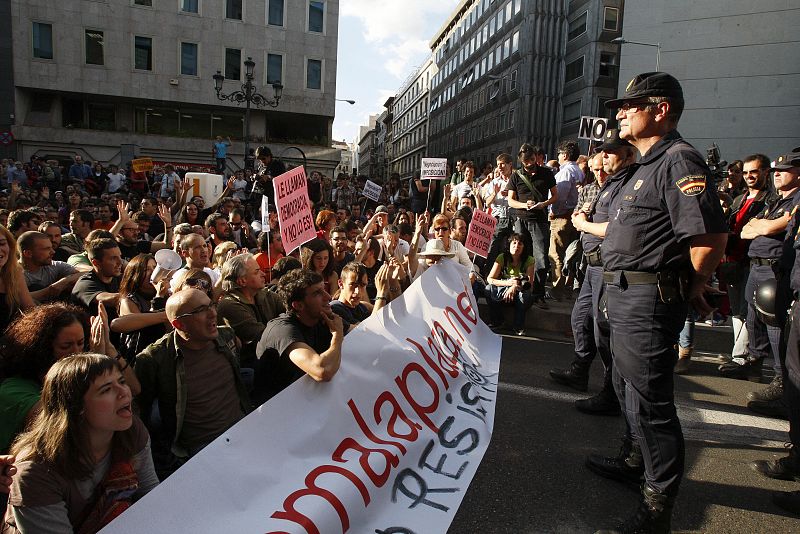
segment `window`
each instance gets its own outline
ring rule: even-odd
[[[512,37],[512,47],[511,52],[512,54],[518,51],[519,47],[519,31],[515,31]]]
[[[308,31],[322,33],[324,30],[324,2],[317,0],[310,0],[308,6]]]
[[[505,131],[507,128],[507,116],[505,113],[501,113],[499,120],[500,125],[499,127],[499,131]]]
[[[138,70],[153,70],[152,59],[153,61],[152,44],[152,38],[148,37],[136,36],[134,38],[134,68]]]
[[[282,83],[282,55],[276,54],[268,54],[267,59],[267,84]]]
[[[181,42],[181,75],[196,76],[198,75],[198,45],[195,43],[191,43]]]
[[[618,31],[618,22],[619,12],[618,8],[608,7],[604,7],[604,24],[603,29],[609,31]]]
[[[322,86],[322,60],[308,59],[307,62],[307,74],[306,85],[307,89],[321,90]]]
[[[152,7],[152,0],[134,0],[134,5]]]
[[[283,26],[284,12],[284,0],[269,0],[268,7],[268,25]]]
[[[115,115],[115,108],[113,104],[102,104],[89,102],[87,105],[88,111],[88,118],[89,122],[88,127],[91,129],[104,130],[108,130],[112,131],[116,130]]]
[[[34,22],[32,26],[33,56],[34,58],[45,59],[53,59],[53,51],[52,28],[51,24],[40,23]]]
[[[510,2],[506,4],[505,9],[505,21],[507,22],[511,20],[513,7],[512,2]]]
[[[104,35],[102,31],[92,30],[87,29],[85,32],[85,60],[86,64],[97,65],[104,65],[103,40]]]
[[[516,69],[512,71],[510,78],[510,82],[509,91],[512,92],[516,90],[517,88],[518,69],[517,71]]]
[[[514,108],[509,109],[508,118],[508,128],[513,130],[514,126],[515,116],[515,112]]]
[[[195,13],[195,14],[199,13],[199,0],[181,0],[181,11],[187,13]]]
[[[241,79],[241,68],[242,62],[240,49],[225,48],[225,58],[224,75],[226,79],[239,80]]]
[[[242,20],[243,16],[243,7],[242,9],[243,0],[225,0],[225,18],[233,20]]]
[[[563,110],[563,122],[566,123],[576,121],[580,118],[581,114],[581,100],[568,104],[565,104]]]
[[[522,0],[515,0],[515,14],[518,14],[521,10],[521,8]]]
[[[507,58],[510,56],[511,50],[511,39],[509,38],[504,41],[503,46],[503,59]]]
[[[607,52],[601,52],[600,56],[599,75],[609,77],[614,75],[615,63],[615,54]]]
[[[583,76],[584,56],[577,59],[566,65],[565,82],[566,83],[573,81],[582,77]]]
[[[587,24],[587,20],[588,12],[585,12],[575,19],[569,24],[568,37],[568,42],[576,38],[586,32]]]

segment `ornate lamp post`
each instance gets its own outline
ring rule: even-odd
[[[219,100],[227,100],[240,104],[244,102],[246,105],[244,125],[244,154],[246,158],[249,153],[249,130],[250,112],[251,104],[257,107],[277,107],[281,98],[283,86],[278,82],[272,84],[274,99],[270,100],[261,94],[257,92],[257,87],[253,84],[255,63],[250,56],[244,63],[245,67],[245,82],[241,85],[241,89],[225,95],[221,92],[225,78],[219,70],[213,77],[214,79],[216,95]]]

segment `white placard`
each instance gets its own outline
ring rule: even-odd
[[[267,195],[263,195],[261,205],[262,232],[270,232],[269,219],[269,213],[268,208],[269,204]]]
[[[374,202],[378,202],[382,191],[382,186],[370,180],[367,180],[364,187],[362,194],[367,198],[374,201]]]
[[[443,180],[447,179],[447,158],[422,158],[421,163],[421,179]]]

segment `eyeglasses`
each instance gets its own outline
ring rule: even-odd
[[[175,319],[179,319],[202,313],[205,313],[211,310],[216,311],[217,304],[213,302],[210,304],[198,307],[198,308],[190,312],[176,316]]]
[[[637,102],[625,102],[620,106],[619,110],[628,113],[635,113],[644,110],[653,104],[648,101],[639,101]]]
[[[434,232],[441,232],[450,231],[450,227],[435,227],[434,230]]]
[[[207,280],[200,278],[194,279],[188,279],[183,282],[190,287],[196,288],[209,289],[211,284]]]

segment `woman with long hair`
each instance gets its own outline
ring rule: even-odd
[[[333,255],[333,249],[328,241],[317,238],[306,243],[301,247],[300,258],[302,268],[319,273],[323,278],[325,291],[333,296],[332,291],[338,291],[338,275],[334,268]]]
[[[23,311],[33,308],[34,302],[28,290],[23,270],[19,262],[19,254],[14,236],[5,226],[0,226],[0,332],[4,331],[13,318]]]
[[[150,281],[157,264],[153,256],[149,254],[141,254],[134,257],[125,267],[120,284],[119,316],[113,321],[111,326],[113,331],[123,333],[122,342],[126,359],[132,364],[139,352],[166,333],[168,321],[164,310],[169,288],[169,282],[163,277],[155,285]]]
[[[15,532],[65,532],[96,533],[158,484],[150,449],[149,435],[141,421],[133,414],[131,389],[127,385],[118,361],[102,354],[82,353],[61,359],[52,366],[45,377],[42,392],[42,409],[33,422],[30,430],[19,437],[12,447],[18,471],[14,479],[4,522]]]
[[[505,251],[498,255],[487,278],[489,286],[489,304],[491,312],[490,326],[501,326],[503,322],[501,304],[511,302],[514,306],[514,318],[513,329],[519,335],[524,335],[526,314],[533,302],[533,297],[531,291],[531,285],[534,278],[534,259],[525,250],[522,234],[512,234],[508,239]]]
[[[193,202],[187,202],[180,210],[176,219],[176,224],[185,223],[192,225],[201,225],[204,223],[199,219],[200,215],[200,211],[197,205]]]

